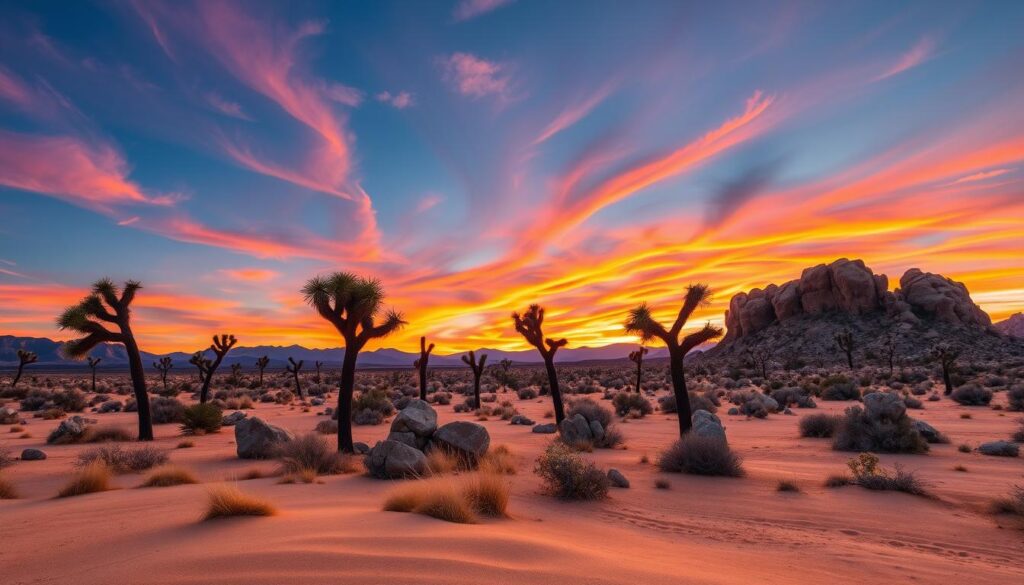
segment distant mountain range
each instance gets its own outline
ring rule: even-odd
[[[289,357],[306,361],[306,367],[312,368],[314,360],[323,362],[329,367],[340,367],[344,348],[310,349],[297,345],[287,346],[240,346],[233,348],[224,361],[224,367],[237,362],[246,368],[252,368],[259,357],[266,356],[270,358],[270,369],[283,368]],[[17,365],[17,350],[22,349],[34,352],[38,355],[38,361],[30,367],[84,367],[83,362],[66,359],[60,353],[63,343],[46,338],[0,336],[0,367],[7,368]],[[638,345],[621,343],[600,347],[563,348],[556,355],[556,362],[562,363],[625,360]],[[358,365],[367,368],[410,368],[419,354],[383,348],[359,353]],[[536,350],[507,351],[484,348],[476,351],[488,355],[489,364],[495,364],[505,358],[517,364],[533,364],[542,362]],[[90,356],[102,358],[101,367],[126,367],[127,359],[123,346],[114,344],[103,344],[92,351]],[[170,356],[176,368],[193,368],[188,362],[192,354],[184,352],[157,354],[142,352],[143,363],[149,369],[158,358]],[[432,355],[429,362],[431,367],[464,367],[461,357],[466,352],[449,355]],[[668,352],[663,348],[652,348],[646,359],[666,357]]]

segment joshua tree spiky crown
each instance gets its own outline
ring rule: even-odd
[[[37,362],[38,358],[37,354],[34,352],[18,349],[16,353],[19,360],[19,365],[26,365]]]
[[[87,360],[88,364],[90,368],[95,369],[99,364],[102,360],[102,358],[98,358],[88,357]]]
[[[630,360],[639,365],[642,364],[644,356],[649,352],[649,348],[642,346],[637,349],[636,351],[630,352],[629,357]]]
[[[204,351],[197,351],[190,357],[189,363],[197,367],[204,378],[209,374],[213,364],[212,360],[204,357]]]
[[[219,361],[221,359],[238,343],[236,337],[232,334],[213,335],[213,342],[210,348],[215,354]]]
[[[499,363],[503,371],[507,373],[513,364],[512,360],[505,358],[507,359],[502,359]]]
[[[656,338],[663,341],[673,351],[681,351],[684,355],[695,347],[722,335],[722,329],[707,322],[703,328],[680,339],[680,335],[684,326],[694,311],[710,301],[711,295],[709,287],[703,283],[687,286],[684,302],[671,328],[667,329],[653,318],[652,312],[645,302],[630,311],[624,326],[627,332],[639,335],[643,341],[648,341]]]
[[[461,357],[462,361],[471,367],[471,369],[475,377],[479,378],[482,374],[488,357],[487,354],[481,354],[478,361],[474,350],[470,350],[467,354]]]
[[[289,365],[286,365],[286,370],[288,373],[297,374],[302,368],[304,364],[304,360],[295,361],[294,358],[290,357],[288,359]]]
[[[173,368],[172,358],[168,356],[164,356],[160,360],[153,362],[153,367],[165,375],[169,370]]]
[[[414,361],[414,367],[419,368],[427,365],[430,354],[435,349],[435,344],[431,343],[427,347],[425,335],[420,337],[420,357]]]
[[[255,364],[260,371],[264,370],[268,365],[270,360],[268,356],[262,356],[256,360]]]
[[[392,309],[383,311],[384,291],[379,280],[363,278],[347,272],[337,272],[326,276],[318,276],[309,280],[302,290],[305,299],[323,318],[332,324],[345,339],[347,344],[354,344],[358,351],[371,339],[384,337],[400,329],[406,322],[401,314]],[[377,321],[382,312],[383,318]]]
[[[72,330],[84,336],[70,341],[63,346],[64,355],[72,359],[81,359],[100,343],[120,343],[131,342],[125,332],[130,314],[130,305],[141,285],[138,281],[127,281],[121,290],[109,279],[101,279],[93,285],[92,292],[79,303],[67,308],[57,319],[58,326],[63,330]],[[114,331],[107,328],[106,323],[117,325],[120,330]]]
[[[545,309],[536,304],[531,304],[523,315],[515,311],[512,315],[516,331],[520,333],[526,341],[535,347],[545,359],[551,359],[559,348],[564,347],[569,342],[564,338],[556,340],[544,337],[542,329]]]

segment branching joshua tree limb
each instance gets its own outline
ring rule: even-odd
[[[723,330],[708,323],[701,329],[680,339],[684,325],[696,309],[710,301],[710,290],[706,285],[698,284],[687,287],[683,304],[671,328],[667,329],[653,318],[650,308],[644,303],[631,310],[624,326],[627,332],[639,335],[643,341],[659,339],[666,344],[669,352],[671,378],[678,412],[680,436],[684,435],[692,428],[691,411],[685,378],[684,365],[684,357],[692,349],[721,335]]]
[[[368,279],[344,272],[339,272],[324,276],[318,276],[309,280],[302,290],[305,299],[323,318],[332,324],[345,340],[345,351],[343,360],[338,401],[338,450],[348,453],[354,452],[351,420],[357,355],[371,339],[383,338],[398,330],[406,324],[401,314],[392,310],[383,313],[382,319],[378,320],[383,310],[384,291],[379,280]]]
[[[89,366],[91,370],[91,390],[94,394],[96,391],[96,370],[99,364],[102,360],[102,358],[98,358],[88,357],[87,360]]]
[[[137,406],[139,423],[138,438],[143,441],[152,440],[153,434],[149,400],[140,352],[131,328],[130,317],[130,306],[141,286],[137,281],[127,281],[121,290],[108,279],[101,279],[93,285],[92,292],[79,303],[67,308],[57,319],[58,326],[63,330],[72,330],[85,336],[71,341],[62,346],[64,353],[68,358],[81,359],[100,343],[119,343],[125,346]]]
[[[503,359],[499,362],[502,373],[502,386],[504,392],[508,388],[509,374],[510,370],[513,364],[512,359]]]
[[[264,371],[268,365],[270,360],[268,356],[262,356],[256,360],[255,364],[258,369],[259,375],[259,386],[262,387],[263,385],[263,381]]]
[[[302,399],[304,398],[300,382],[299,373],[303,366],[304,360],[295,361],[292,357],[288,358],[289,365],[286,365],[286,372],[293,374],[297,395]]]
[[[237,338],[233,335],[227,334],[213,335],[213,341],[209,349],[214,352],[215,357],[213,361],[203,358],[206,364],[205,375],[200,393],[200,403],[208,402],[209,390],[213,376],[230,350],[237,344]]]
[[[845,353],[848,365],[851,370],[854,369],[853,355],[854,347],[855,347],[853,335],[848,329],[835,334],[834,339],[837,347]]]
[[[541,355],[545,364],[552,397],[557,426],[565,419],[563,403],[558,384],[557,372],[553,360],[558,349],[567,345],[568,341],[564,338],[556,340],[544,337],[542,326],[544,318],[544,309],[536,304],[532,304],[522,315],[517,312],[512,315],[516,331],[520,333],[529,344],[536,348]]]
[[[630,352],[629,357],[630,360],[637,364],[637,374],[636,389],[637,393],[641,393],[642,367],[644,357],[649,351],[649,349],[641,345],[636,351]]]
[[[189,363],[197,367],[199,374],[200,384],[204,382],[212,367],[212,362],[210,359],[206,358],[203,351],[197,351],[190,358]]]
[[[474,408],[479,409],[481,405],[480,396],[480,382],[488,356],[485,353],[480,356],[478,361],[474,351],[470,350],[467,354],[462,356],[462,361],[468,365],[472,371],[474,379]]]
[[[768,373],[768,368],[771,363],[773,355],[770,349],[761,346],[760,348],[748,349],[747,352],[748,357],[753,366],[757,369],[763,379],[767,380],[769,378]]]
[[[933,360],[938,361],[941,366],[945,389],[944,394],[948,395],[952,393],[953,387],[951,376],[956,361],[960,354],[960,349],[949,344],[945,343],[941,343],[932,348],[930,354]]]
[[[429,359],[431,353],[436,346],[432,343],[427,346],[425,336],[421,336],[420,341],[420,357],[414,361],[414,367],[418,369],[419,375],[420,395],[420,399],[426,401],[427,399],[427,366]]]
[[[33,352],[20,349],[16,350],[19,363],[16,375],[11,385],[14,389],[22,376],[24,368],[26,365],[34,363],[38,360],[37,354]]]
[[[169,370],[173,368],[172,358],[167,356],[162,358],[158,361],[153,363],[153,367],[160,372],[161,380],[165,393],[167,389],[167,377]]]

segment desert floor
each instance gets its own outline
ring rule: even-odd
[[[601,503],[569,503],[543,494],[532,461],[552,438],[499,420],[486,421],[494,445],[505,444],[519,457],[519,470],[512,482],[511,518],[472,525],[453,524],[423,516],[380,511],[389,483],[357,475],[326,476],[320,484],[281,485],[272,477],[237,482],[242,489],[275,502],[277,516],[200,522],[208,484],[233,479],[254,468],[272,473],[276,463],[236,459],[231,428],[194,439],[195,448],[174,449],[181,439],[176,425],[158,425],[156,445],[171,451],[171,462],[193,469],[207,485],[138,489],[142,474],[116,477],[117,490],[66,499],[54,499],[85,445],[49,446],[44,439],[57,422],[29,419],[27,439],[0,426],[0,446],[17,455],[26,447],[42,448],[50,458],[39,462],[18,462],[4,471],[23,499],[0,501],[0,582],[10,585],[52,583],[280,584],[285,583],[582,583],[861,583],[1024,583],[1024,532],[986,513],[988,502],[1024,482],[1024,460],[959,453],[956,446],[1009,437],[1020,415],[986,407],[968,408],[943,400],[911,414],[930,423],[950,437],[950,445],[934,445],[929,455],[881,456],[885,466],[900,462],[928,482],[934,499],[858,487],[824,488],[826,476],[843,472],[850,454],[831,451],[829,439],[799,439],[796,427],[801,416],[817,412],[841,412],[849,403],[819,401],[819,408],[754,421],[720,412],[733,447],[744,459],[746,478],[707,478],[661,473],[641,456],[655,458],[677,433],[675,417],[661,414],[621,423],[626,448],[585,454],[603,468],[616,467],[632,481],[631,489],[616,489]],[[310,432],[321,417],[292,406],[260,404],[249,413],[296,432]],[[521,402],[509,393],[519,411],[541,422],[551,403],[545,398]],[[134,413],[89,414],[104,425],[135,426]],[[388,425],[355,427],[356,440],[372,443],[387,434]],[[476,418],[439,406],[440,422]],[[776,483],[784,478],[796,482],[802,493],[777,492]],[[654,487],[659,477],[672,483],[669,490]]]

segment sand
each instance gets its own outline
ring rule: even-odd
[[[254,584],[310,583],[566,584],[635,583],[749,584],[754,583],[950,583],[995,584],[1024,583],[1024,531],[986,513],[988,502],[1024,482],[1024,460],[959,453],[956,446],[1009,437],[1020,415],[985,407],[967,408],[944,400],[912,413],[951,437],[949,445],[934,445],[929,455],[881,456],[884,466],[900,462],[928,482],[933,499],[856,487],[824,488],[827,475],[844,472],[849,453],[832,452],[828,439],[799,439],[796,427],[801,416],[818,412],[839,412],[850,403],[819,401],[819,408],[754,421],[720,412],[733,447],[744,459],[746,478],[706,478],[659,473],[652,463],[640,463],[643,454],[652,459],[675,438],[675,417],[661,414],[621,423],[626,448],[585,454],[603,468],[616,467],[632,481],[631,489],[613,489],[607,501],[570,504],[543,494],[532,463],[551,438],[499,420],[486,421],[494,445],[507,444],[518,457],[518,474],[511,478],[511,518],[464,526],[416,515],[380,511],[389,483],[356,475],[324,477],[322,483],[281,485],[272,477],[237,482],[242,490],[270,499],[278,508],[277,516],[200,522],[207,485],[239,477],[252,468],[273,472],[275,463],[242,461],[235,458],[232,429],[193,439],[195,448],[175,449],[181,438],[176,425],[157,425],[155,446],[169,450],[172,462],[193,470],[205,484],[139,489],[144,474],[118,475],[114,491],[64,499],[54,499],[83,445],[47,446],[44,438],[58,422],[30,419],[26,440],[0,426],[0,446],[18,454],[26,447],[42,448],[50,457],[40,462],[18,462],[3,472],[23,498],[0,501],[0,582],[11,585],[51,583]],[[249,413],[297,432],[309,432],[322,417],[290,406],[260,404]],[[518,401],[511,395],[519,411],[542,422],[551,404],[545,399]],[[355,427],[355,439],[372,443],[387,433],[387,425]],[[93,415],[104,425],[134,426],[133,413]],[[441,405],[440,422],[476,419]],[[777,492],[775,485],[784,478],[800,486],[800,493]],[[670,481],[670,490],[654,487],[659,477]]]

